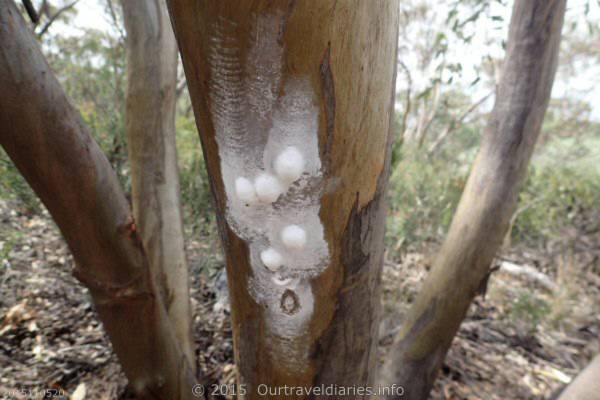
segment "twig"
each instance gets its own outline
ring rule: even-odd
[[[457,128],[466,118],[469,115],[475,110],[491,96],[494,92],[492,91],[479,100],[466,110],[459,116],[455,118],[450,122],[442,133],[438,136],[434,142],[430,147],[428,151],[428,155],[430,156],[434,155],[440,146],[449,134]]]
[[[178,83],[175,92],[176,98],[179,98],[187,86],[187,82],[184,75],[184,77]]]
[[[418,147],[421,148],[424,142],[428,132],[435,118],[437,111],[440,98],[441,87],[440,81],[437,81],[433,87],[434,94],[430,109],[427,109],[426,104],[427,104],[425,99],[423,100],[423,104],[426,109],[422,115],[417,128],[416,138],[418,141]]]
[[[120,25],[113,5],[112,0],[108,0],[106,1],[109,11],[109,12],[115,28],[119,34],[122,43],[125,43],[126,37],[126,36]]]
[[[75,6],[79,1],[80,0],[76,0],[71,3],[64,6],[57,11],[46,23],[42,28],[37,35],[40,38],[47,32],[50,27],[61,14]]]
[[[412,91],[412,77],[410,71],[406,65],[406,64],[401,61],[398,61],[398,65],[402,68],[406,76],[408,85],[405,100],[405,107],[402,118],[402,124],[400,129],[399,142],[402,144],[404,141],[407,128],[408,117],[410,113],[412,105],[411,99]]]

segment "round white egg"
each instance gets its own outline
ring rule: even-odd
[[[250,180],[246,178],[242,177],[238,177],[235,181],[235,187],[236,193],[238,198],[244,202],[249,203],[254,203],[258,201],[256,194],[254,186]]]
[[[281,234],[281,238],[285,246],[290,249],[295,250],[303,249],[306,244],[307,239],[306,232],[303,228],[297,225],[289,225],[283,229]]]
[[[279,196],[282,192],[282,187],[280,183],[276,177],[267,173],[263,173],[256,178],[254,184],[254,189],[259,200],[266,203],[272,203],[276,201]]]
[[[276,250],[272,248],[268,248],[260,253],[261,260],[267,269],[274,272],[279,270],[284,263],[283,256]]]
[[[305,161],[301,152],[295,147],[289,146],[275,158],[274,167],[275,171],[279,178],[286,182],[290,183],[295,181],[300,178],[305,168]]]

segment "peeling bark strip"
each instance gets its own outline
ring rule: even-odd
[[[310,386],[314,384],[365,385],[371,382],[375,364],[375,334],[378,324],[379,278],[382,256],[385,186],[387,179],[395,72],[393,55],[396,48],[398,8],[396,1],[267,1],[240,2],[173,0],[168,2],[184,64],[218,212],[219,227],[226,254],[232,306],[235,352],[240,382],[248,385],[248,398],[259,398],[256,385],[281,386]]]
[[[122,5],[127,36],[127,61],[126,126],[131,174],[133,211],[146,249],[153,278],[157,284],[180,345],[190,366],[195,367],[195,355],[193,350],[192,329],[188,271],[184,249],[183,228],[179,192],[179,177],[175,137],[175,116],[177,72],[177,45],[172,31],[166,7],[161,1],[135,1],[123,0]]]
[[[77,263],[76,274],[89,289],[100,317],[131,385],[143,399],[193,399],[191,389],[195,381],[190,368],[176,340],[163,304],[149,270],[148,260],[130,212],[126,199],[106,158],[89,134],[80,116],[71,105],[44,59],[32,34],[12,1],[0,1],[0,85],[2,92],[0,99],[0,143],[46,206],[62,232]]]
[[[405,388],[404,400],[426,399],[452,340],[482,282],[487,276],[491,262],[501,244],[517,202],[518,195],[547,107],[555,74],[566,0],[516,0],[513,10],[503,74],[496,97],[496,103],[486,130],[483,141],[446,239],[435,261],[434,266],[405,320],[403,328],[396,339],[390,357],[386,362],[382,379],[384,384],[397,383]]]

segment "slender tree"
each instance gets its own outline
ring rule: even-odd
[[[122,5],[127,36],[126,42],[127,56],[126,126],[131,173],[133,213],[146,249],[153,277],[158,286],[181,347],[187,357],[190,367],[195,365],[192,337],[192,330],[187,263],[184,250],[183,228],[179,192],[179,178],[175,137],[175,113],[178,52],[165,4],[161,2],[135,1],[123,0]]]
[[[146,250],[116,176],[105,156],[91,137],[80,116],[70,103],[43,57],[34,37],[12,1],[1,1],[0,6],[0,115],[0,143],[47,208],[67,241],[76,263],[74,274],[89,290],[97,310],[130,383],[142,399],[194,399],[191,388],[195,382],[192,370],[178,342],[150,269]]]
[[[494,107],[481,146],[451,225],[448,235],[420,292],[406,318],[382,372],[382,382],[401,384],[405,389],[404,400],[426,399],[451,342],[473,299],[479,292],[489,275],[491,264],[501,244],[516,206],[520,186],[524,178],[549,100],[555,74],[566,0],[516,0],[510,25],[506,57]]]
[[[365,385],[373,382],[376,361],[379,312],[380,272],[382,266],[386,187],[389,169],[397,38],[398,4],[394,1],[254,1],[230,3],[221,1],[170,0],[168,4],[180,48],[215,199],[221,237],[225,249],[232,308],[234,343],[240,383],[247,385],[247,398],[258,398],[258,385],[276,386]]]

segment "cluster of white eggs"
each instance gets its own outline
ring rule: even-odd
[[[285,227],[281,232],[281,239],[283,243],[288,250],[302,250],[306,244],[306,232],[302,227],[293,224]],[[278,251],[271,247],[261,252],[260,257],[264,265],[272,272],[277,272],[284,263],[283,256]]]
[[[261,203],[268,204],[276,202],[281,194],[288,190],[291,184],[300,178],[305,168],[305,161],[303,155],[296,147],[289,146],[276,157],[273,165],[274,175],[266,172],[262,173],[255,178],[254,182],[244,177],[237,177],[235,183],[235,188],[238,198],[249,206]],[[280,234],[282,242],[288,251],[300,251],[305,247],[307,240],[306,230],[298,225],[292,224],[283,228]],[[283,255],[272,246],[260,252],[260,258],[265,267],[272,272],[278,272],[285,263]],[[277,285],[288,285],[292,280],[276,276],[272,279]]]
[[[288,146],[276,159],[273,166],[276,175],[265,172],[257,176],[253,182],[247,178],[243,177],[238,177],[235,182],[235,188],[238,198],[249,205],[259,203],[274,203],[285,190],[295,181],[301,177],[305,167],[305,161],[303,156],[296,147]]]

